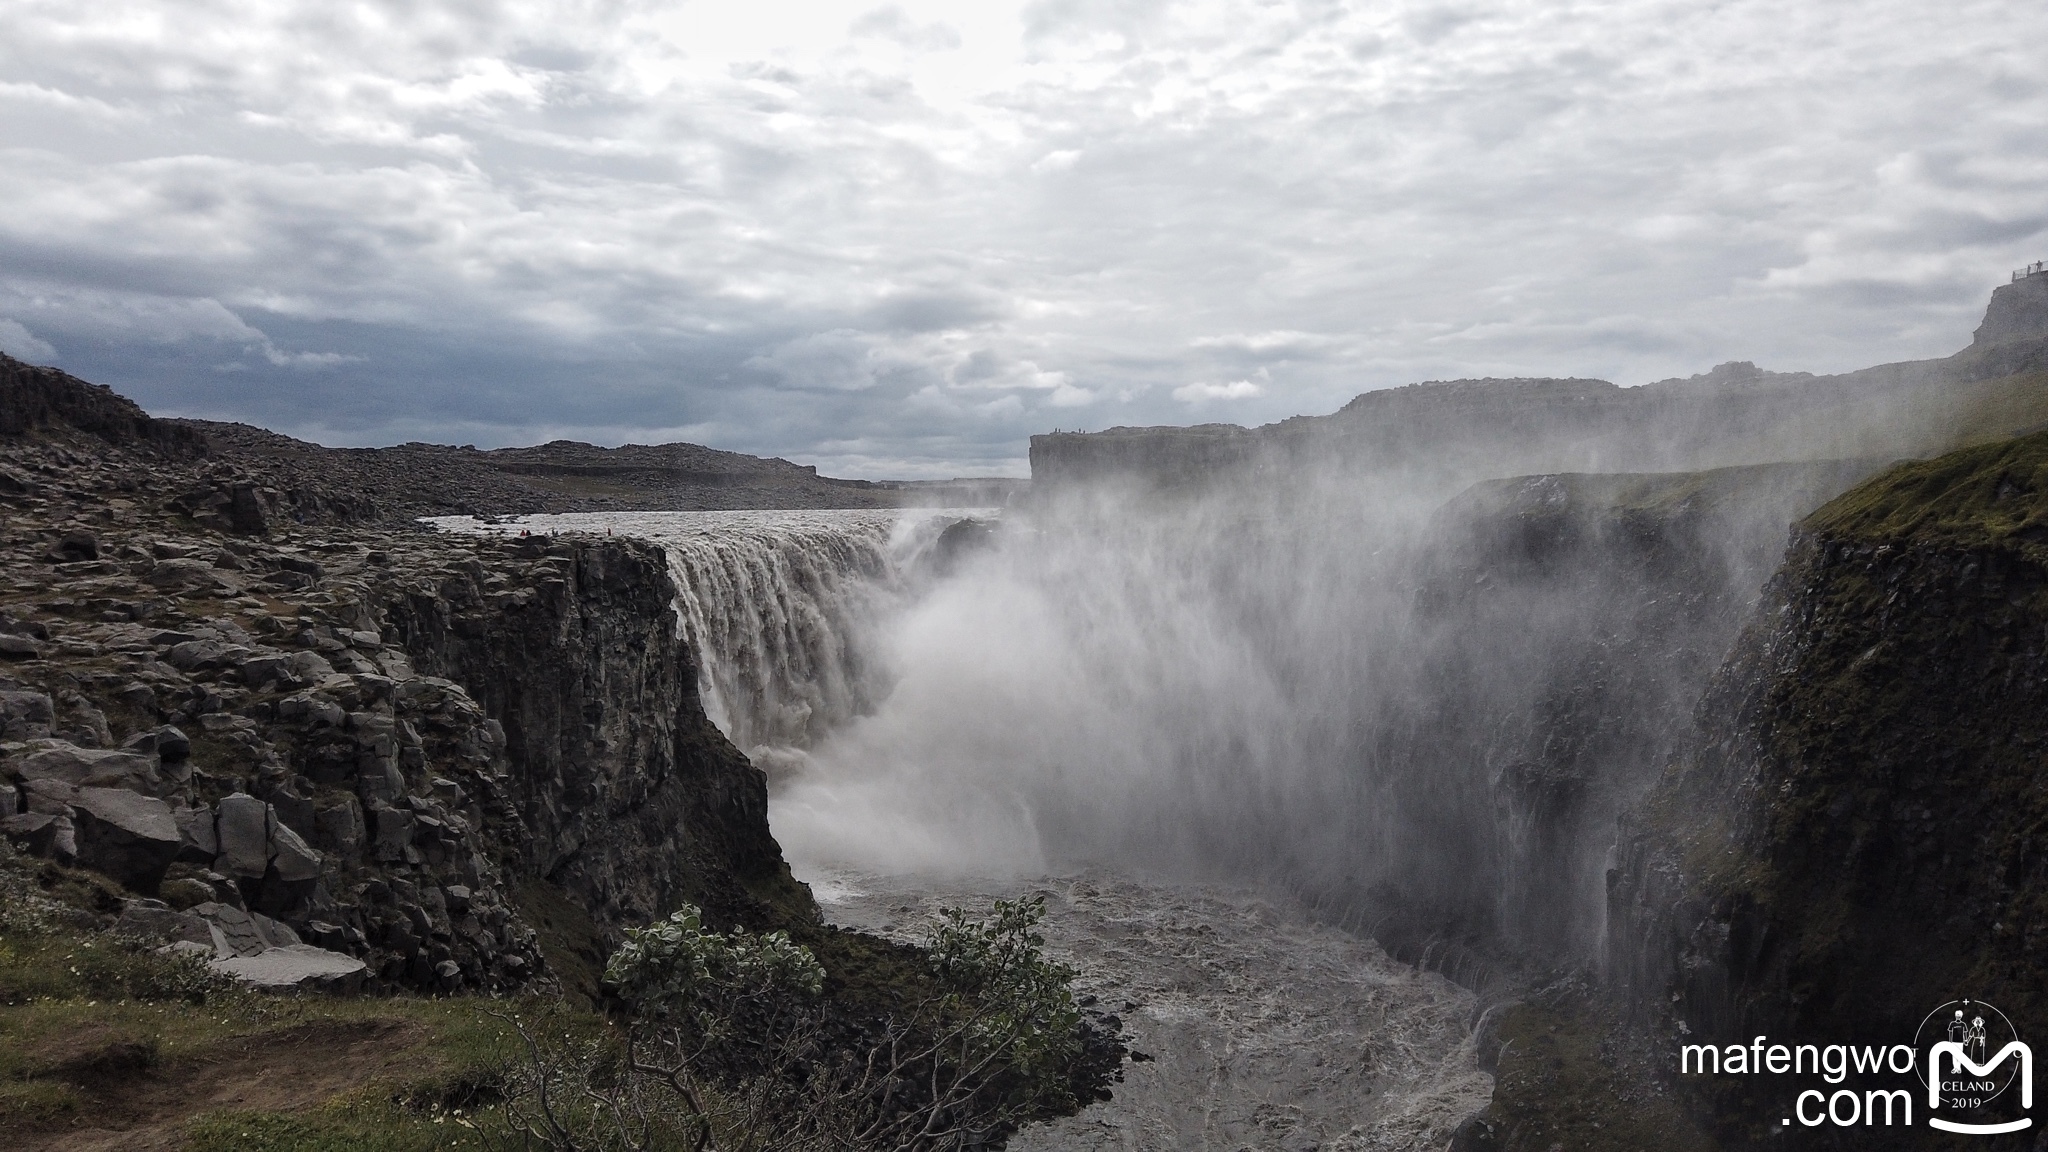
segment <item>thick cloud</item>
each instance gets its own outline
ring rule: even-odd
[[[1737,358],[1819,372],[1955,350],[2007,269],[2048,253],[2048,85],[2035,60],[2048,12],[2006,1],[1569,3],[1103,2],[830,4],[524,0],[332,5],[136,0],[110,6],[19,0],[0,12],[0,348],[116,385],[159,411],[251,420],[332,443],[695,439],[861,475],[1018,471],[1030,431],[1197,419],[1253,422],[1330,409],[1364,389],[1456,375],[1557,373],[1642,382]]]

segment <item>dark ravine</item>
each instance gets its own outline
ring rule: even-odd
[[[1438,511],[1417,580],[1417,625],[1435,638],[1422,653],[1432,709],[1419,725],[1390,717],[1387,756],[1411,762],[1403,778],[1428,782],[1428,788],[1391,797],[1411,846],[1395,854],[1414,865],[1381,893],[1377,935],[1399,955],[1417,955],[1434,940],[1438,962],[1457,968],[1461,947],[1475,949],[1492,964],[1531,968],[1592,963],[1601,952],[1605,859],[1619,812],[1645,794],[1751,609],[1751,595],[1777,562],[1784,525],[1874,469],[1869,461],[1737,467],[1703,473],[1556,475],[1483,482]]]

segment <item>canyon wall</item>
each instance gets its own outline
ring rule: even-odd
[[[1753,621],[1699,709],[1697,734],[1626,826],[1611,891],[1610,976],[1640,1023],[1660,1036],[1730,1043],[1758,1034],[1815,1042],[1910,1043],[1923,1016],[1944,1002],[1971,996],[2003,1009],[2024,1039],[2048,1035],[2048,862],[2037,841],[2048,820],[2043,768],[2048,716],[2048,435],[2036,435],[1900,467],[1837,499],[1805,522]],[[1770,1118],[1740,1107],[1729,1084],[1700,1083],[1698,1104],[1732,1147],[1775,1140]],[[1842,1147],[1917,1146],[1907,1134],[1836,1131]],[[1827,1132],[1797,1134],[1826,1147]]]
[[[677,590],[660,547],[628,540],[489,539],[301,520],[347,520],[365,506],[328,478],[245,468],[181,425],[151,419],[126,400],[63,373],[0,363],[0,494],[9,546],[0,557],[0,828],[15,847],[51,861],[48,883],[96,893],[87,911],[239,961],[322,952],[323,971],[356,984],[441,991],[514,989],[555,974],[589,989],[606,938],[691,900],[718,923],[810,925],[816,912],[768,833],[764,779],[709,721],[696,694],[698,665],[674,612]]]

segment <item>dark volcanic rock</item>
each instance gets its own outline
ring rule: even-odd
[[[2048,810],[2041,769],[2048,723],[2048,435],[2038,435],[1900,467],[1839,498],[1804,523],[1783,569],[1701,709],[1699,738],[1642,805],[1623,841],[1611,895],[1610,969],[1646,1028],[1726,1044],[1761,1034],[1790,1041],[1910,1043],[1924,1013],[1962,995],[1994,1003],[2027,1039],[2048,1033],[2048,861],[2038,849]],[[1739,1082],[1695,1086],[1730,1147],[1786,1143],[1774,1119],[1741,1102]],[[1810,1146],[1921,1147],[1908,1132],[1800,1133]]]
[[[538,927],[575,934],[557,954],[585,963],[597,937],[695,899],[724,922],[808,924],[816,914],[767,832],[762,778],[701,714],[690,652],[675,637],[666,564],[659,549],[626,541],[495,542],[366,523],[386,514],[453,510],[433,490],[446,479],[496,513],[562,479],[544,467],[560,456],[594,469],[612,456],[563,444],[508,458],[530,472],[504,471],[456,448],[336,453],[261,433],[218,442],[147,417],[118,397],[49,370],[6,367],[23,388],[4,397],[14,434],[0,433],[1,500],[17,547],[0,553],[0,639],[19,649],[0,688],[0,832],[28,852],[89,868],[200,917],[256,960],[307,939],[350,960],[313,959],[376,989],[511,991],[554,977]],[[794,465],[737,456],[719,466],[757,478],[719,490],[746,494],[839,490]],[[681,446],[627,452],[634,469],[671,468],[705,450]]]
[[[120,445],[148,444],[181,454],[203,452],[204,439],[193,430],[175,423],[152,419],[135,403],[103,386],[90,384],[55,369],[33,366],[0,354],[0,435],[16,436],[52,428],[79,432]]]
[[[135,891],[154,892],[181,848],[180,834],[170,807],[160,800],[118,788],[81,787],[72,803],[78,863],[102,871]]]
[[[644,921],[686,899],[718,919],[761,925],[806,904],[766,829],[766,779],[708,722],[696,694],[696,668],[672,621],[674,590],[662,552],[636,541],[545,546],[477,543],[523,568],[521,587],[492,590],[465,567],[445,572],[437,583],[415,582],[387,609],[390,628],[421,669],[477,686],[481,707],[501,722],[512,797],[530,830],[528,867],[574,894],[601,924],[616,927]]]

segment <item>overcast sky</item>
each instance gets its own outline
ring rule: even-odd
[[[692,441],[813,463],[841,476],[1019,474],[1031,432],[1125,424],[1265,421],[1332,410],[1366,389],[1461,375],[1591,375],[1633,385],[1737,359],[1820,373],[1955,351],[2011,268],[2048,255],[2048,6],[2033,0],[1640,0],[1636,2],[902,2],[325,2],[0,0],[0,349],[118,387],[158,413],[246,420],[329,444]]]

